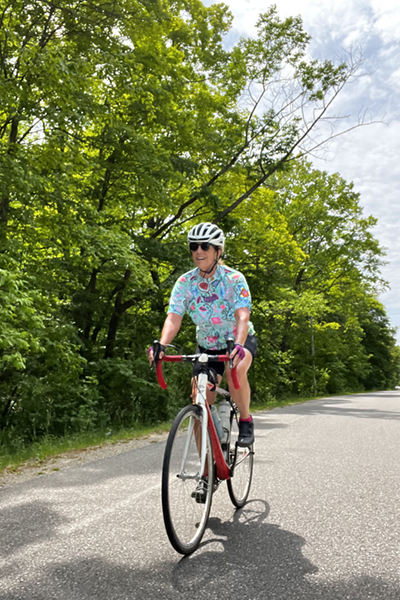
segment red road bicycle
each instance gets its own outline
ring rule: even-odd
[[[186,362],[197,363],[197,390],[195,403],[185,407],[177,415],[172,425],[165,450],[162,474],[162,502],[164,522],[169,539],[172,545],[179,553],[187,555],[193,552],[198,548],[206,528],[211,507],[212,497],[221,481],[226,480],[230,497],[235,507],[240,508],[245,504],[249,494],[252,479],[254,455],[253,447],[240,447],[237,442],[239,433],[239,412],[229,393],[217,387],[217,395],[229,403],[228,428],[222,441],[219,439],[206,398],[207,385],[212,379],[210,372],[210,363],[217,361],[228,361],[230,356],[222,355],[193,354],[195,355],[165,356],[156,362],[156,371],[159,384],[163,389],[167,387],[162,374],[162,362]],[[239,386],[235,367],[232,371],[232,379],[237,390]],[[202,480],[203,492],[200,498],[197,489]]]

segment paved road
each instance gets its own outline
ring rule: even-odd
[[[258,414],[256,419],[257,433],[255,475],[250,502],[241,510],[234,512],[225,487],[221,487],[215,496],[210,524],[202,545],[195,554],[182,560],[169,545],[162,523],[160,500],[160,473],[164,443],[159,443],[2,489],[0,495],[0,598],[10,600],[106,600],[188,599],[249,600],[258,599],[287,600],[400,600],[400,392],[383,392],[321,400]]]

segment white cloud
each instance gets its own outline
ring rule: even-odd
[[[388,82],[390,86],[391,87],[396,90],[400,91],[400,68],[398,68],[398,69],[392,72],[391,74]]]
[[[400,15],[399,4],[388,6],[389,3],[372,2],[375,11],[376,21],[375,26],[376,30],[380,35],[384,43],[388,43],[393,42],[398,43],[400,36]]]
[[[400,107],[398,100],[400,85],[399,51],[400,29],[400,0],[336,0],[333,4],[332,0],[276,0],[278,13],[281,18],[299,15],[303,17],[304,29],[313,36],[310,51],[315,58],[332,59],[343,54],[343,50],[352,45],[362,45],[365,58],[364,71],[368,74],[358,79],[346,88],[338,99],[336,110],[342,114],[351,114],[356,118],[360,110],[369,110],[374,118],[382,119],[386,113],[388,125],[375,125],[355,130],[336,140],[329,148],[330,162],[314,161],[315,167],[332,172],[337,172],[348,181],[353,181],[366,215],[371,214],[379,219],[373,233],[387,250],[387,259],[390,264],[382,269],[382,276],[389,281],[391,289],[381,296],[393,324],[399,327],[397,337],[400,344],[400,237]],[[234,16],[233,30],[230,36],[231,44],[241,35],[254,35],[258,13],[265,12],[272,1],[265,4],[265,0],[223,0],[230,8]],[[212,4],[211,0],[204,0],[206,4]]]
[[[388,126],[380,125],[370,126],[356,130],[336,140],[330,149],[330,155],[335,158],[328,162],[313,160],[314,164],[317,168],[331,172],[339,172],[344,179],[354,182],[355,191],[360,192],[360,202],[363,207],[365,216],[372,215],[378,219],[377,225],[374,229],[374,235],[387,250],[388,265],[382,269],[382,276],[390,282],[391,290],[382,295],[382,300],[388,306],[400,308],[400,255],[400,174],[399,156],[400,122],[395,122]]]

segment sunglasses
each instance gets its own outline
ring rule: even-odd
[[[189,245],[190,250],[191,252],[195,252],[198,248],[200,246],[203,251],[208,251],[210,247],[213,247],[212,244],[205,242],[204,242],[200,244],[195,242],[191,242]]]

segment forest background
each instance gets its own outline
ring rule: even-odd
[[[259,17],[257,38],[242,38],[229,51],[222,45],[233,20],[223,3],[206,7],[198,0],[38,1],[0,0],[0,449],[24,447],[39,439],[169,420],[188,399],[191,367],[167,370],[168,390],[161,391],[148,365],[146,349],[160,334],[171,289],[178,276],[193,267],[186,243],[186,232],[196,221],[216,221],[226,234],[225,263],[243,272],[250,285],[259,350],[250,378],[254,404],[289,396],[305,396],[393,388],[400,381],[400,351],[384,309],[376,296],[386,286],[380,274],[384,253],[371,231],[377,220],[363,214],[353,186],[340,177],[313,169],[307,158],[348,126],[334,111],[335,97],[360,72],[361,58],[352,54],[340,62],[310,60],[306,51],[310,40],[299,17],[281,20],[274,5]],[[186,316],[176,344],[187,352],[194,349],[194,327]]]

